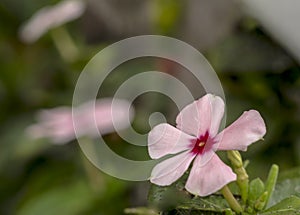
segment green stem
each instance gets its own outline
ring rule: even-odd
[[[227,151],[227,154],[228,158],[231,162],[233,169],[237,176],[237,183],[239,187],[242,199],[245,204],[247,201],[248,196],[249,182],[248,175],[243,165],[242,157],[241,156],[239,152],[234,150],[230,150],[232,151]]]
[[[227,185],[225,186],[221,189],[221,191],[222,193],[229,205],[234,211],[238,213],[242,213],[243,209],[242,208],[235,198],[234,197]]]
[[[67,30],[63,27],[57,27],[51,31],[51,35],[53,39],[55,45],[62,57],[62,58],[68,62],[72,62],[76,60],[79,55],[79,51],[75,43]]]

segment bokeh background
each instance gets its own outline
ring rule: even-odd
[[[251,162],[247,168],[252,179],[258,176],[265,178],[272,163],[277,163],[282,171],[287,170],[300,165],[300,95],[300,52],[299,15],[294,12],[300,9],[300,4],[293,1],[253,1],[193,0],[143,0],[92,0],[82,1],[77,12],[68,22],[63,22],[64,16],[69,11],[57,10],[48,18],[37,18],[38,25],[31,31],[25,31],[24,27],[35,14],[43,8],[60,4],[64,1],[52,0],[0,0],[0,214],[123,214],[123,208],[146,205],[149,182],[127,182],[109,176],[95,168],[84,156],[75,140],[62,144],[54,144],[48,139],[34,139],[29,137],[25,130],[36,121],[36,115],[40,110],[62,106],[71,106],[73,92],[77,79],[85,65],[98,51],[111,44],[127,37],[146,34],[157,34],[175,37],[188,43],[202,52],[217,72],[225,91],[227,106],[227,124],[233,121],[244,111],[250,109],[258,109],[266,122],[268,132],[264,140],[252,146],[242,155]],[[148,58],[125,63],[110,75],[101,89],[100,96],[106,97],[113,96],[114,92],[123,81],[137,73],[150,70],[159,70],[180,77],[196,98],[204,94],[197,88],[192,77],[175,63],[160,59]],[[177,111],[173,103],[165,96],[152,93],[148,93],[136,99],[134,103],[136,111],[133,126],[138,132],[147,133],[150,129],[148,118],[152,112],[159,111],[165,114],[169,123],[173,124]],[[144,160],[147,156],[147,149],[134,147],[124,141],[114,132],[104,137],[112,149],[126,157]],[[57,23],[37,37],[35,32],[53,20]]]

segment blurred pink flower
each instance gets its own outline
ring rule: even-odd
[[[64,0],[66,1],[61,1],[55,5],[51,6],[46,6],[39,10],[25,23],[21,26],[19,34],[20,39],[24,42],[28,43],[32,43],[39,39],[43,35],[51,29],[55,28],[80,17],[84,13],[86,6],[85,1],[77,0]]]
[[[48,110],[43,110],[39,112],[37,116],[38,122],[35,124],[28,127],[26,131],[31,138],[49,138],[53,143],[60,144],[66,143],[76,138],[74,125],[72,121],[76,121],[76,132],[77,136],[82,136],[97,137],[109,133],[114,132],[116,127],[118,129],[123,129],[129,126],[134,114],[134,111],[129,102],[125,100],[105,98],[106,99],[100,99],[96,101],[95,106],[93,106],[93,102],[87,102],[76,108],[73,108],[73,113],[74,119],[72,116],[72,107],[59,107]]]
[[[151,130],[148,137],[148,150],[151,158],[156,159],[160,158],[168,154],[176,154],[176,155],[161,162],[154,167],[151,174],[150,181],[155,184],[162,186],[166,186],[171,184],[181,177],[189,167],[191,162],[194,161],[188,178],[185,187],[191,194],[202,196],[207,196],[217,191],[230,182],[236,180],[236,176],[231,169],[231,168],[222,162],[215,152],[219,150],[240,150],[245,151],[250,144],[262,138],[266,134],[266,129],[264,121],[258,112],[254,110],[244,112],[236,121],[219,133],[218,132],[219,128],[224,112],[224,102],[220,97],[208,94],[185,107],[176,118],[177,128],[165,123],[158,125]]]

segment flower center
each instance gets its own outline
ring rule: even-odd
[[[202,135],[196,139],[191,140],[191,141],[193,145],[192,153],[197,154],[203,154],[207,141],[209,137],[209,133],[207,132],[203,135]]]

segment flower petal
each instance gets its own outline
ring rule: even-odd
[[[162,157],[168,154],[175,154],[183,151],[188,149],[192,149],[192,144],[191,140],[196,138],[187,134],[168,124],[164,123],[163,123],[154,127],[150,132],[148,136],[148,150],[149,154],[152,159],[157,159]]]
[[[221,97],[217,96],[213,96],[210,101],[211,107],[211,123],[209,133],[211,137],[213,137],[218,134],[219,129],[224,113],[224,106],[225,106],[224,102]]]
[[[41,138],[46,138],[50,139],[52,143],[59,144],[63,144],[72,140],[75,136],[72,118],[72,112],[71,108],[67,107],[58,107],[56,108],[39,111],[37,115],[38,122],[30,126],[26,129],[26,133],[28,134],[30,138],[36,139]]]
[[[266,131],[266,127],[263,119],[257,110],[251,110],[245,112],[234,122],[229,126],[223,130],[219,135],[214,139],[219,142],[218,145],[218,150],[240,150],[245,151],[248,145],[261,139],[265,135]]]
[[[121,130],[129,126],[134,114],[131,104],[126,100],[113,98],[102,98],[95,101],[97,102],[92,101],[84,103],[75,110],[73,108],[74,123],[76,131],[77,136],[81,136],[86,135],[92,137],[96,137],[107,134],[112,132]]]
[[[53,143],[64,144],[76,138],[76,137],[87,136],[94,138],[105,134],[123,129],[129,126],[134,115],[134,111],[129,102],[122,99],[102,98],[95,101],[89,101],[84,103],[80,106],[72,109],[71,107],[59,107],[40,111],[37,116],[38,122],[35,124],[27,128],[26,132],[30,137],[35,139],[40,138],[49,138]]]
[[[232,171],[230,167],[224,164],[216,154],[203,166],[200,161],[201,157],[199,156],[195,159],[190,174],[186,183],[185,187],[187,191],[195,195],[206,196],[211,194],[219,190],[224,186],[229,183],[236,180],[236,175]]]
[[[202,166],[206,165],[206,163],[210,161],[213,156],[215,155],[215,151],[213,149],[214,145],[213,147],[213,142],[208,142],[205,147],[204,150],[204,152],[197,157],[199,164],[197,165]]]
[[[181,177],[188,168],[190,164],[196,155],[192,153],[189,151],[187,151],[173,157],[165,160],[155,166],[152,171],[150,179],[151,182],[160,186],[167,186],[171,184]]]
[[[71,0],[62,1],[53,6],[47,6],[39,10],[21,27],[20,36],[21,40],[27,43],[32,43],[39,39],[44,33],[53,28],[60,26],[77,18],[81,16],[84,12],[86,6],[85,2],[81,1]]]
[[[224,104],[223,100],[219,97],[211,94],[207,94],[195,102],[194,102],[185,107],[178,115],[176,119],[177,127],[181,130],[189,134],[194,135],[198,137],[208,131],[212,137],[216,135],[221,121],[224,113]]]

